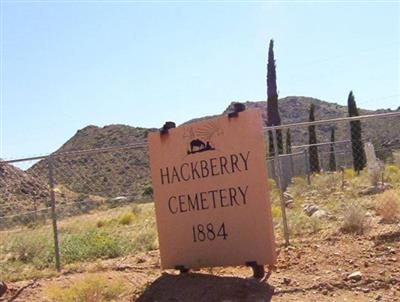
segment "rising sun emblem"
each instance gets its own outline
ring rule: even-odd
[[[184,128],[184,134],[183,138],[186,139],[188,145],[187,154],[191,154],[208,151],[215,150],[215,143],[216,137],[222,134],[222,130],[220,126],[217,121],[210,121],[195,128],[189,125]]]

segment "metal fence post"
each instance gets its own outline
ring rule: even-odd
[[[61,271],[60,258],[60,253],[58,237],[57,218],[55,204],[54,180],[53,173],[53,160],[52,156],[49,156],[47,160],[48,160],[49,178],[50,193],[51,209],[51,213],[53,229],[54,240],[55,256],[55,264],[57,271]]]
[[[272,157],[271,156],[270,152],[268,152],[267,158],[270,163],[271,163],[270,168],[272,169],[268,170],[269,176],[273,178],[274,179],[276,179],[275,163],[275,159]],[[271,150],[269,144],[273,144],[273,140],[272,138],[272,142],[270,138],[272,137],[273,139],[273,134],[271,133],[274,131],[268,131],[267,137],[268,143],[268,150]]]
[[[280,164],[278,147],[276,130],[275,128],[272,132],[273,136],[274,158],[274,163],[277,181],[280,193],[280,199],[282,218],[284,234],[285,241],[285,245],[289,245],[289,233],[286,214],[286,207],[282,188],[281,181],[281,169]]]
[[[307,181],[308,185],[311,185],[310,172],[310,168],[308,156],[308,150],[307,147],[304,151],[305,167],[306,171]]]

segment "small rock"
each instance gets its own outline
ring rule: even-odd
[[[285,192],[284,191],[283,196],[285,200],[293,200],[293,196],[287,192]]]
[[[294,201],[292,200],[286,200],[285,203],[285,207],[290,209],[294,207]]]
[[[357,272],[354,272],[347,276],[348,279],[356,281],[360,281],[362,278],[362,273],[359,271],[355,271]]]
[[[304,212],[309,216],[310,216],[315,213],[315,212],[319,210],[319,207],[317,205],[313,204],[305,204],[303,205],[302,205]]]
[[[14,256],[12,253],[7,253],[4,258],[4,260],[3,258],[4,262],[15,260],[16,260],[15,254]]]
[[[382,295],[378,294],[375,299],[375,300],[379,301],[382,300]]]
[[[124,201],[128,199],[128,197],[124,196],[118,196],[110,199],[112,200],[110,201]]]
[[[289,278],[284,277],[283,279],[283,283],[286,285],[289,285],[290,284],[292,280]]]
[[[320,219],[322,218],[326,218],[328,215],[328,213],[324,210],[320,209],[311,214],[311,217],[320,218]]]
[[[140,257],[138,257],[136,261],[137,264],[140,264],[146,262],[146,260],[144,258]]]

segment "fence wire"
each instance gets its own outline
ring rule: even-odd
[[[274,222],[278,229],[282,228],[283,237],[287,244],[299,234],[315,231],[319,228],[318,224],[335,226],[349,232],[364,232],[369,223],[380,223],[381,227],[373,234],[378,242],[393,234],[400,234],[400,135],[400,113],[382,115],[302,123],[265,128],[266,141],[273,144],[267,150],[276,150],[275,154],[270,152],[267,163],[272,189]],[[149,177],[149,161],[147,155],[147,141],[114,147],[80,150],[15,160],[0,161],[0,230],[8,230],[16,226],[48,225],[52,222],[57,233],[57,227],[54,222],[63,218],[88,213],[94,209],[113,207],[151,199],[152,190]],[[362,218],[362,225],[351,224],[357,215]],[[47,231],[44,236],[51,242],[56,238]],[[17,162],[30,168],[24,171],[16,167]],[[310,131],[315,131],[315,140],[310,140]],[[54,195],[54,214],[52,210],[52,191]],[[275,134],[279,129],[282,135]]]
[[[281,131],[282,142],[278,142],[267,149],[281,151],[279,155],[270,152],[267,162],[269,174],[280,192],[275,197],[275,208],[280,204],[286,205],[281,210],[288,219],[282,222],[286,245],[289,244],[289,237],[302,232],[302,227],[296,220],[303,215],[310,218],[311,224],[317,219],[323,222],[330,219],[336,221],[336,226],[346,232],[364,233],[370,223],[377,222],[384,226],[380,230],[384,233],[391,230],[400,236],[400,136],[398,132],[400,128],[400,113],[360,117],[279,126],[267,128],[267,134],[271,136],[276,131]],[[274,139],[267,139],[270,144],[274,143]],[[285,231],[285,223],[289,229]],[[306,224],[307,218],[301,223]],[[286,147],[280,150],[279,146]],[[356,226],[356,221],[360,221]]]

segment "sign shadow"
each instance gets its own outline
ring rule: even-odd
[[[264,282],[260,282],[255,280],[228,276],[218,276],[200,273],[193,273],[177,275],[164,273],[161,277],[157,278],[153,283],[149,285],[146,289],[136,301],[137,302],[205,302],[219,302],[223,301],[242,302],[270,302],[275,288]]]

